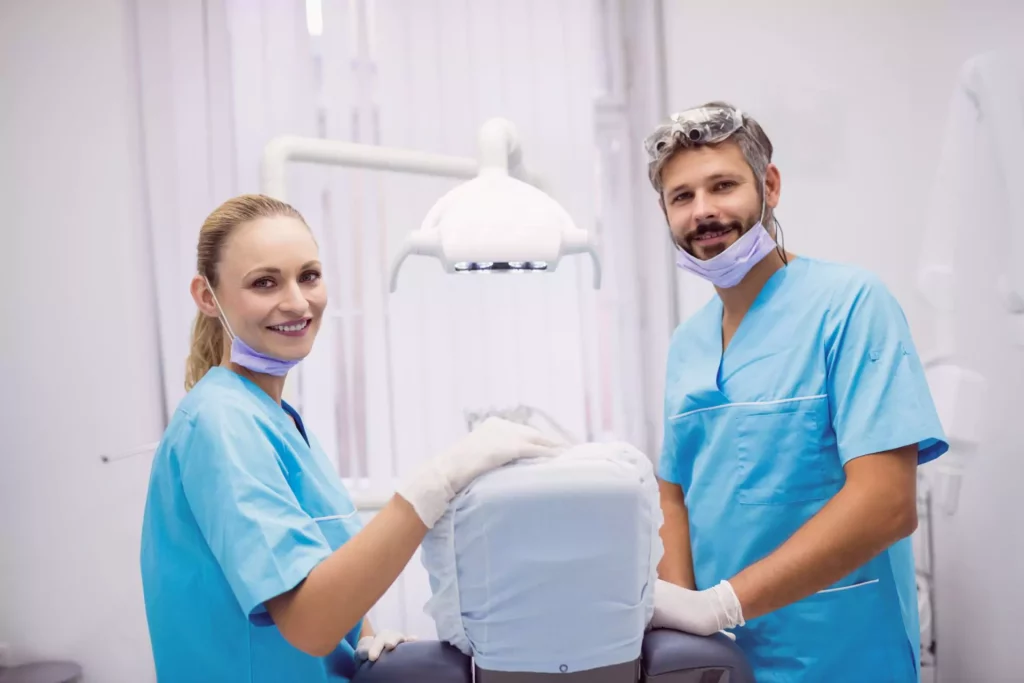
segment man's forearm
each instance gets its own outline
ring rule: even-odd
[[[865,483],[853,485],[849,480],[846,486],[816,515],[809,520],[772,554],[737,574],[730,582],[741,604],[745,619],[752,619],[802,599],[833,584],[867,562],[894,543],[912,533],[917,524],[915,502],[907,498],[913,491],[897,493]]]

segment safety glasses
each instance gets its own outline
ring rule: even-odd
[[[744,125],[741,111],[730,107],[718,106],[705,106],[684,111],[672,115],[669,123],[660,126],[644,140],[645,149],[652,159],[656,159],[680,137],[694,144],[711,144],[726,139]]]

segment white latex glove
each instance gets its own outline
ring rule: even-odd
[[[457,493],[479,476],[521,458],[530,457],[552,457],[565,449],[565,444],[548,437],[536,429],[491,416],[447,451],[427,462],[415,475],[400,486],[397,492],[411,504],[425,525],[430,529],[445,512],[449,503]]]
[[[367,660],[373,662],[377,660],[383,652],[392,650],[403,642],[414,642],[418,638],[414,636],[406,636],[394,630],[385,630],[372,636],[365,636],[358,641],[355,653],[357,662]]]
[[[654,595],[654,613],[651,627],[671,629],[702,636],[708,636],[722,630],[744,625],[744,620],[740,603],[728,581],[724,581],[711,588],[699,591],[684,588],[659,579],[656,583]]]

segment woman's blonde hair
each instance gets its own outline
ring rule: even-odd
[[[200,231],[197,249],[197,273],[206,278],[212,288],[218,284],[218,268],[226,240],[238,226],[260,218],[283,216],[295,218],[306,223],[300,213],[288,204],[264,195],[248,194],[229,199],[219,206],[206,218]],[[193,324],[190,350],[186,363],[185,386],[187,392],[214,366],[219,365],[222,359],[226,342],[223,325],[218,318],[208,316],[199,310]]]

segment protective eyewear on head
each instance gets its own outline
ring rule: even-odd
[[[659,126],[644,142],[645,148],[650,157],[656,158],[678,138],[684,138],[693,144],[710,144],[724,140],[743,126],[743,114],[738,110],[730,107],[708,106],[688,110],[674,114],[670,118],[671,123]]]

